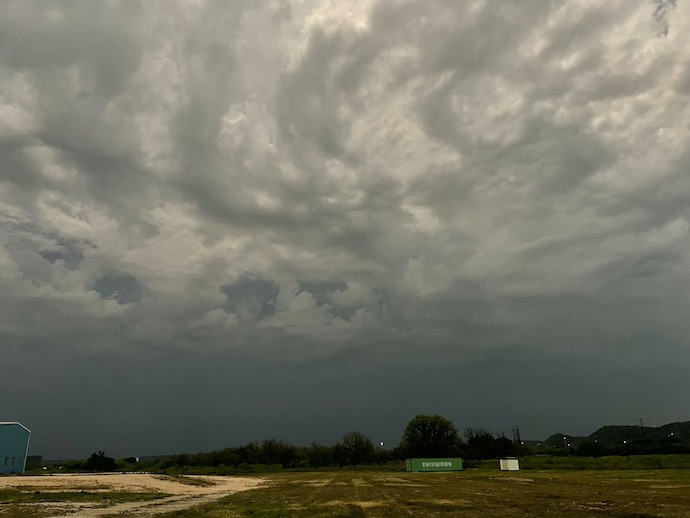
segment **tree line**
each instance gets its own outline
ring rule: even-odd
[[[634,440],[619,440],[612,443],[590,439],[579,442],[575,445],[567,447],[558,446],[551,449],[547,447],[533,449],[534,453],[547,453],[551,455],[560,456],[568,455],[582,457],[600,457],[614,455],[624,456],[639,455],[657,455],[690,454],[690,445],[684,442],[678,436],[670,435],[656,440],[649,438]]]
[[[272,438],[261,441],[251,441],[245,445],[194,454],[180,454],[162,461],[162,469],[209,468],[227,467],[242,470],[250,470],[256,466],[286,469],[314,469],[332,467],[342,468],[346,466],[356,467],[364,465],[383,465],[408,458],[461,457],[470,462],[513,455],[517,452],[514,443],[501,434],[497,435],[483,428],[469,428],[465,430],[463,439],[451,420],[438,415],[417,415],[406,426],[399,445],[393,448],[384,448],[382,444],[376,444],[366,435],[358,431],[347,432],[334,445],[325,445],[315,442],[307,446],[296,446],[281,439]]]
[[[117,463],[102,452],[95,453],[86,461],[73,461],[69,468],[96,471],[119,469],[156,469],[184,471],[188,468],[230,468],[240,471],[250,471],[256,467],[260,469],[312,469],[350,466],[354,468],[364,465],[382,465],[411,458],[463,457],[469,463],[516,454],[515,443],[502,434],[494,435],[491,431],[481,428],[467,428],[462,438],[452,421],[441,416],[421,414],[415,417],[407,424],[399,445],[393,448],[384,448],[383,444],[376,444],[366,435],[358,431],[347,432],[334,445],[325,445],[315,442],[307,446],[297,446],[280,439],[271,438],[260,441],[251,441],[241,446],[193,454],[181,454],[154,461],[136,462],[134,458],[120,459]]]
[[[462,457],[470,461],[482,462],[480,460],[515,455],[517,446],[502,434],[496,435],[484,428],[467,428],[462,439],[453,422],[438,415],[418,415],[406,425],[400,444],[393,449],[386,449],[381,445],[377,445],[363,433],[356,431],[346,433],[335,445],[328,446],[314,442],[307,446],[295,446],[282,440],[268,439],[261,442],[250,442],[243,446],[190,455],[178,455],[168,461],[168,466],[218,467],[222,465],[236,468],[253,465],[278,466],[284,469],[292,468],[353,467],[376,464],[383,465],[393,461],[413,458]]]
[[[261,441],[251,441],[241,446],[193,454],[183,454],[140,462],[132,457],[118,460],[108,457],[101,451],[93,453],[86,461],[71,461],[64,465],[68,469],[89,471],[148,470],[179,471],[207,469],[211,472],[229,471],[263,471],[273,469],[311,469],[369,465],[382,465],[410,458],[462,457],[467,466],[478,465],[484,460],[513,456],[529,456],[533,454],[553,456],[596,457],[611,455],[672,454],[690,454],[690,446],[672,434],[658,440],[647,438],[631,441],[625,440],[610,444],[600,441],[581,441],[576,445],[526,447],[519,438],[519,429],[513,429],[513,440],[508,439],[503,433],[495,434],[484,428],[466,428],[461,436],[453,422],[441,416],[421,414],[414,417],[407,425],[398,446],[388,449],[374,443],[369,437],[358,431],[348,432],[332,446],[313,442],[307,446],[296,446],[281,439],[272,438]]]

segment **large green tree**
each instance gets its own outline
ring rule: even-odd
[[[457,429],[451,421],[438,415],[425,415],[421,414],[414,417],[408,424],[404,432],[401,444],[401,451],[408,457],[446,457],[459,455],[461,444]]]

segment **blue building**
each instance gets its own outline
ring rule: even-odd
[[[31,431],[17,422],[0,422],[0,474],[18,474],[23,473],[25,468]]]

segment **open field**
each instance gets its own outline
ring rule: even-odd
[[[243,477],[174,477],[138,474],[88,475],[28,477],[0,477],[0,518],[23,518],[68,516],[90,518],[103,516],[177,518],[293,517],[300,518],[351,518],[459,516],[464,517],[604,517],[623,518],[690,517],[690,470],[628,470],[616,471],[594,470],[526,470],[511,473],[483,469],[452,473],[408,473],[400,471],[354,470],[272,474],[263,478]]]
[[[208,476],[195,477],[136,474],[80,474],[70,475],[12,477],[0,477],[0,518],[29,518],[67,516],[94,518],[105,516],[150,516],[214,501],[231,494],[253,488],[263,483],[261,478]]]
[[[353,471],[310,473],[287,473],[270,476],[267,484],[255,490],[236,494],[207,506],[169,514],[165,518],[220,518],[243,517],[264,518],[274,517],[321,518],[428,517],[443,516],[478,517],[605,517],[623,518],[690,517],[690,470],[623,471],[522,471],[513,473],[485,470],[472,470],[456,473],[418,473],[367,471]]]

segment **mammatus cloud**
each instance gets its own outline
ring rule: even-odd
[[[208,347],[231,347],[254,334],[308,335],[325,342],[354,336],[402,336],[427,327],[437,336],[428,346],[453,344],[462,349],[465,326],[482,328],[476,346],[495,341],[491,329],[517,330],[531,319],[572,319],[605,300],[609,312],[622,312],[630,296],[643,313],[662,304],[670,310],[687,296],[678,287],[687,270],[688,59],[681,50],[689,12],[673,3],[509,4],[384,2],[353,6],[325,3],[310,11],[304,4],[62,4],[48,8],[40,2],[4,2],[1,8],[2,216],[4,327],[17,335],[50,336],[68,320],[79,326],[120,326],[122,348],[148,325],[168,329],[165,342],[184,346],[193,334],[204,333]],[[591,318],[609,319],[597,308]]]
[[[414,358],[466,358],[488,349],[518,347],[537,355],[547,351],[627,350],[632,342],[674,348],[687,339],[690,195],[690,61],[685,36],[690,28],[690,9],[681,2],[407,2],[70,2],[8,1],[0,3],[0,333],[6,344],[41,343],[57,350],[225,352],[295,362],[365,355],[372,360],[409,355]]]

